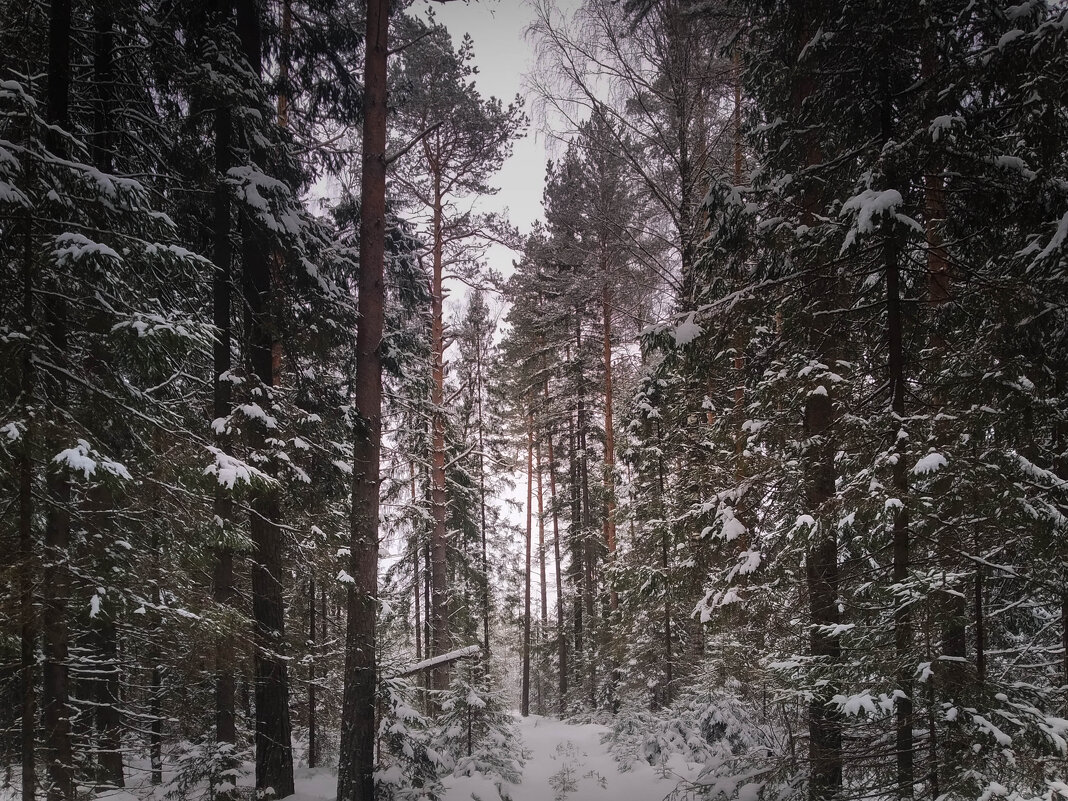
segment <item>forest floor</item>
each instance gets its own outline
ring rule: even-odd
[[[518,718],[518,727],[526,758],[521,785],[506,787],[512,801],[668,801],[688,801],[688,796],[676,792],[682,776],[666,774],[639,760],[624,771],[600,740],[609,730],[604,726],[592,724],[573,724],[551,718],[532,715],[526,718]],[[296,770],[296,794],[292,801],[331,801],[336,796],[336,775],[333,771],[301,769]],[[446,791],[443,801],[495,801],[499,796],[493,782],[475,775],[463,777],[449,776],[444,779]]]
[[[684,798],[675,794],[681,776],[666,776],[643,761],[634,762],[625,773],[601,741],[609,728],[594,724],[574,724],[547,717],[531,716],[517,720],[526,758],[521,785],[509,789],[513,801],[660,801],[670,796],[672,801]],[[447,778],[445,801],[470,801],[474,797],[487,801],[497,797],[492,784],[477,776]]]
[[[569,723],[552,718],[533,715],[526,718],[516,717],[525,759],[521,784],[504,786],[511,801],[691,801],[692,797],[679,784],[685,779],[692,779],[698,767],[678,761],[670,764],[673,770],[656,769],[643,761],[636,761],[624,770],[601,740],[610,730],[602,725]],[[296,794],[287,801],[333,801],[336,797],[336,771],[328,768],[299,768],[295,770]],[[477,774],[472,776],[448,776],[443,781],[446,791],[442,801],[497,801],[500,797],[493,782]],[[103,793],[97,796],[98,801],[161,801],[168,796],[137,780],[147,778],[147,771],[136,770],[128,779],[130,789]],[[0,801],[17,801],[16,776],[0,782]],[[243,786],[252,784],[250,774],[238,782]]]

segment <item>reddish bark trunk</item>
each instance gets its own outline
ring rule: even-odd
[[[364,80],[365,98],[363,139],[358,297],[357,358],[355,382],[355,432],[351,524],[351,572],[354,582],[347,587],[348,624],[346,638],[345,681],[338,779],[338,801],[374,801],[376,682],[376,601],[378,589],[378,545],[382,390],[380,349],[384,330],[384,312],[386,95],[389,0],[369,0],[367,6]]]

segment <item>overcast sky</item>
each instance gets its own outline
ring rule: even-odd
[[[481,0],[477,2],[452,2],[433,6],[439,20],[448,27],[456,44],[469,32],[474,41],[475,62],[479,70],[476,82],[482,94],[496,96],[506,103],[523,91],[523,76],[533,66],[533,49],[523,32],[532,19],[533,8],[524,0]],[[487,206],[496,210],[510,209],[512,222],[525,232],[541,214],[541,195],[547,157],[543,138],[531,127],[524,139],[516,143],[513,154],[493,183],[502,190]]]

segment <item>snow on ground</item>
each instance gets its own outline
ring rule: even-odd
[[[636,762],[624,773],[600,740],[610,729],[596,724],[571,724],[550,718],[533,715],[518,721],[526,757],[522,783],[510,790],[512,801],[660,801],[673,793],[683,776],[665,776],[643,761]],[[490,801],[498,797],[492,783],[477,776],[449,777],[445,780],[446,792],[445,801]]]
[[[672,801],[690,796],[672,796],[682,778],[691,778],[696,766],[672,765],[689,775],[665,774],[642,761],[636,762],[624,773],[600,740],[610,729],[596,724],[570,724],[552,718],[533,716],[517,719],[526,757],[522,783],[509,789],[512,801],[662,801],[670,796]],[[336,797],[336,775],[332,770],[299,768],[295,770],[296,792],[291,801],[329,801]],[[477,775],[463,777],[449,776],[444,781],[446,791],[443,801],[495,801],[499,796],[493,782]]]
[[[680,758],[669,761],[670,770],[658,770],[642,761],[636,761],[624,772],[601,741],[610,729],[594,724],[571,724],[552,718],[533,715],[517,721],[526,759],[521,785],[507,787],[512,801],[675,801],[687,801],[693,797],[683,792],[676,793],[680,781],[694,779],[698,765],[687,764]],[[333,801],[336,797],[336,771],[330,768],[299,768],[295,769],[296,793],[286,801]],[[446,791],[443,801],[496,801],[500,797],[493,782],[477,775],[463,777],[449,776],[444,781]],[[102,801],[149,801],[160,796],[145,786],[133,791],[111,791],[97,796]],[[16,801],[16,787],[0,787],[0,801]],[[251,786],[252,778],[250,774],[238,782],[243,786]],[[140,785],[139,776],[129,776],[130,784]]]

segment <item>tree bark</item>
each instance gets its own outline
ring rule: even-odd
[[[581,534],[582,528],[581,495],[579,491],[579,465],[577,455],[578,443],[573,416],[569,409],[568,420],[568,449],[570,518],[568,531],[570,544],[571,558],[569,574],[573,591],[573,619],[575,644],[576,668],[580,683],[585,655],[584,647],[585,643],[583,612],[584,584],[585,569]]]
[[[597,638],[596,611],[595,597],[596,593],[595,575],[596,551],[594,544],[591,540],[592,520],[590,501],[588,455],[587,447],[588,417],[585,395],[585,379],[582,361],[582,344],[581,313],[576,309],[575,322],[577,381],[577,409],[578,474],[581,498],[581,527],[579,541],[583,554],[583,588],[587,635],[587,642],[591,644],[587,651],[585,662],[590,707],[596,707],[597,685],[597,675],[595,659],[595,645]]]
[[[525,550],[524,595],[524,612],[522,662],[521,714],[525,717],[530,715],[530,662],[531,640],[531,578],[533,479],[533,423],[532,414],[528,413],[527,419],[528,435],[527,484],[527,504]]]
[[[355,582],[347,587],[348,622],[346,640],[345,681],[338,779],[338,801],[374,801],[376,682],[376,620],[378,584],[378,547],[382,390],[381,346],[384,328],[385,190],[386,106],[389,0],[369,0],[367,7],[364,79],[365,93],[360,224],[357,356],[355,383],[355,433],[351,523],[351,574]]]
[[[615,480],[613,394],[612,348],[612,298],[607,275],[607,256],[603,268],[605,279],[602,289],[603,333],[603,353],[605,377],[605,437],[604,474],[605,508],[603,525],[610,570],[615,568],[616,538],[615,509]],[[610,608],[613,613],[618,610],[618,592],[610,573]]]
[[[317,687],[316,649],[316,603],[315,580],[310,578],[308,586],[308,600],[309,606],[308,629],[309,664],[308,671],[308,694],[307,698],[308,712],[308,768],[316,767],[318,760],[317,703],[316,693]]]
[[[480,518],[481,572],[481,589],[483,636],[483,664],[490,658],[490,579],[488,565],[487,532],[487,502],[483,405],[482,336],[476,324],[475,330],[476,352],[476,387],[479,460],[479,496]]]
[[[671,605],[670,556],[670,529],[663,507],[666,490],[662,443],[662,422],[656,420],[658,445],[657,466],[658,495],[657,504],[660,521],[663,528],[661,543],[661,567],[663,572],[664,588],[663,628],[664,642],[664,664],[665,682],[663,694],[663,704],[666,708],[672,703],[674,686],[673,665],[674,656]]]
[[[232,287],[231,204],[229,188],[226,181],[231,162],[232,119],[229,107],[221,105],[216,108],[214,121],[215,177],[213,220],[213,321],[216,331],[213,347],[213,416],[215,420],[227,419],[231,412],[232,382],[221,377],[231,369],[232,328],[231,321]],[[236,744],[236,681],[234,673],[235,654],[231,636],[225,633],[217,638],[215,645],[215,737],[217,744]],[[221,484],[215,487],[214,502],[215,523],[219,527],[220,543],[216,551],[212,585],[213,601],[221,607],[233,608],[237,595],[234,583],[234,552],[227,542],[229,535],[227,528],[233,520],[233,502],[226,489]],[[229,20],[229,1],[219,0],[217,12],[219,26],[224,26]],[[216,447],[224,451],[229,447],[229,438],[221,428],[216,427]]]
[[[904,429],[906,384],[903,345],[903,327],[900,285],[899,248],[895,233],[891,230],[884,245],[887,303],[889,379],[891,388],[891,411],[894,460],[892,468],[892,483],[901,505],[894,510],[892,539],[893,557],[893,582],[899,586],[908,580],[910,557],[910,536],[908,522],[907,433]],[[895,648],[898,665],[897,688],[902,694],[895,702],[897,793],[899,798],[912,798],[914,783],[913,704],[912,620],[910,603],[899,594],[894,613]]]
[[[51,467],[46,478],[47,509],[44,542],[44,563],[42,589],[43,681],[42,704],[44,740],[50,784],[48,801],[74,801],[75,791],[68,668],[69,622],[67,616],[70,588],[70,514],[71,486],[65,467]],[[57,158],[66,155],[64,140],[58,131],[69,128],[71,1],[55,0],[50,4],[48,45],[49,52],[46,94],[46,118],[53,127],[47,134],[48,147]],[[67,308],[61,296],[49,301],[47,312],[48,333],[59,359],[65,359],[67,352]],[[59,414],[51,413],[53,419],[61,417],[68,404],[66,381],[60,378],[53,403]],[[46,438],[46,453],[59,453],[63,439],[53,427]]]
[[[37,623],[34,605],[34,587],[37,571],[37,561],[33,530],[34,509],[33,486],[34,482],[33,453],[35,431],[33,343],[35,338],[34,301],[34,248],[33,215],[27,211],[23,232],[22,293],[22,312],[24,331],[27,337],[21,362],[20,389],[20,404],[25,423],[18,459],[18,531],[21,691],[21,801],[34,801],[36,788],[37,672]]]
[[[262,793],[269,792],[279,798],[291,795],[294,790],[288,672],[285,651],[283,577],[284,543],[281,527],[279,490],[274,484],[253,488],[250,509],[250,531],[254,550],[251,567],[252,607],[255,646],[256,788]],[[276,376],[274,359],[275,332],[271,314],[277,289],[272,275],[271,254],[251,219],[243,217],[242,287],[246,314],[248,372],[257,379],[260,402],[269,411]],[[240,0],[237,4],[237,26],[245,56],[254,74],[262,74],[262,47],[258,5],[252,0]],[[267,446],[266,428],[254,420],[250,426],[249,444],[252,450],[263,453]]]
[[[566,698],[568,690],[568,664],[567,639],[565,631],[565,614],[561,566],[561,550],[558,507],[557,502],[553,433],[551,424],[546,433],[549,480],[549,500],[552,517],[555,577],[557,626],[556,625],[558,668],[558,713],[562,716],[566,714]],[[546,409],[549,405],[549,386],[546,378],[545,387]]]
[[[842,657],[838,636],[829,636],[825,627],[839,624],[837,538],[827,508],[835,498],[835,444],[832,437],[834,410],[829,386],[819,391],[810,391],[805,400],[804,432],[807,443],[803,456],[806,507],[815,522],[806,553],[806,581],[808,593],[810,628],[810,653],[827,672],[833,673]],[[840,797],[842,788],[842,728],[840,716],[832,707],[835,685],[833,678],[816,689],[808,705],[809,755],[809,779],[808,794],[811,801],[824,801]],[[835,294],[835,277],[822,274],[818,265],[809,268],[805,277],[805,290],[813,310],[826,309]],[[829,315],[808,320],[809,345],[814,358],[825,364],[834,365]],[[808,66],[799,64],[799,74],[794,87],[794,108],[800,126],[804,126],[805,102],[813,93],[816,79]],[[803,189],[801,224],[813,227],[822,202],[818,189],[812,181]],[[822,156],[816,134],[810,131],[804,135],[802,167],[811,168],[821,163]],[[812,35],[814,21],[809,18],[810,9],[804,9],[799,27],[798,54],[802,53]]]
[[[541,461],[541,443],[539,437],[535,449],[535,464],[538,530],[539,583],[540,589],[540,628],[539,645],[542,649],[542,654],[539,663],[539,674],[538,715],[544,715],[544,688],[543,683],[548,671],[548,653],[545,649],[545,641],[547,637],[547,625],[548,611],[544,513],[542,468]]]
[[[951,300],[952,280],[948,256],[941,233],[945,218],[945,181],[940,158],[936,158],[924,175],[928,306],[934,319],[928,343],[931,352],[930,369],[936,383],[933,404],[937,412],[946,400],[939,385],[942,362],[947,344],[939,318],[941,308]],[[939,592],[937,596],[942,633],[941,638],[941,654],[952,659],[941,661],[938,670],[939,684],[950,698],[957,696],[966,684],[966,635],[967,613],[963,593]],[[938,556],[943,573],[953,571],[958,562],[959,536],[952,527],[942,526],[937,537]],[[933,80],[939,69],[937,47],[933,31],[928,27],[923,36],[921,66],[921,76],[926,80]],[[952,489],[947,482],[936,482],[938,495],[947,496]],[[938,114],[942,109],[936,95],[932,103],[931,117]]]
[[[423,653],[422,640],[421,588],[420,567],[421,550],[417,530],[412,534],[413,570],[414,606],[415,621],[414,625],[416,656],[416,661],[422,661],[424,657]],[[411,487],[412,503],[415,507],[418,502],[415,464],[414,461],[411,465]]]
[[[435,188],[433,211],[433,286],[431,344],[433,362],[432,371],[432,406],[431,505],[432,509],[431,550],[431,606],[430,613],[433,635],[431,657],[449,652],[450,641],[448,619],[447,574],[447,503],[445,469],[444,412],[444,361],[443,278],[443,201],[440,172],[435,172],[433,177]],[[448,690],[450,669],[449,663],[443,663],[431,669],[431,686],[437,692]]]

